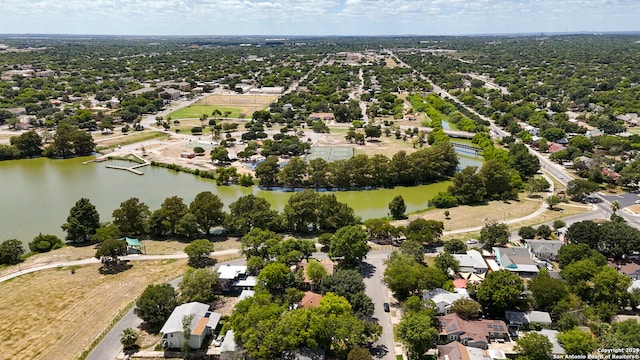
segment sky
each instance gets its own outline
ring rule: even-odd
[[[635,0],[0,0],[0,34],[90,34],[113,35],[356,35],[460,35],[489,34],[636,31],[640,30],[640,0]]]

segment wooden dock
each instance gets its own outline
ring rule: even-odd
[[[106,168],[116,169],[129,171],[135,174],[139,175],[143,175],[144,173],[138,170],[134,169],[134,167],[126,167],[111,165],[106,165]]]

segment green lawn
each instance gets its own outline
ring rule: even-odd
[[[168,115],[172,120],[179,119],[184,119],[193,118],[197,119],[201,118],[203,114],[207,114],[208,118],[213,119],[212,112],[216,109],[220,110],[223,115],[225,111],[229,111],[230,113],[229,117],[234,118],[238,118],[240,113],[242,112],[241,109],[223,107],[211,105],[192,105],[172,112]],[[222,115],[219,115],[214,118],[222,118]]]

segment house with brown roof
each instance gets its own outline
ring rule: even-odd
[[[440,323],[439,341],[448,342],[458,341],[467,346],[483,349],[487,349],[490,342],[495,339],[509,340],[509,336],[507,326],[503,321],[497,320],[465,320],[461,318],[455,313],[451,313],[446,315],[437,317]]]
[[[306,270],[308,263],[308,259],[304,259],[300,261],[300,262],[290,268],[293,271],[301,270],[304,278],[303,282],[309,287],[311,286],[311,280],[308,276]],[[335,263],[330,259],[322,259],[317,261],[324,267],[326,271],[329,276],[333,274],[334,270]]]
[[[318,307],[320,306],[320,300],[324,297],[320,294],[318,294],[310,291],[306,291],[308,292],[305,292],[303,297],[299,303],[299,308]]]
[[[335,119],[335,117],[333,113],[311,113],[309,116],[309,120],[317,120],[330,121]]]
[[[438,360],[488,360],[507,359],[506,355],[503,351],[497,350],[484,350],[471,347],[467,347],[457,341],[455,341],[445,345],[437,345],[437,356]]]
[[[633,280],[640,280],[640,259],[629,258],[616,261],[609,261],[609,265],[613,267],[623,274],[629,277]]]

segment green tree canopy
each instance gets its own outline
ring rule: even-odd
[[[406,205],[404,199],[401,195],[398,195],[392,199],[388,206],[390,214],[393,219],[400,219],[404,218],[406,209]]]
[[[202,268],[207,266],[211,266],[215,261],[209,256],[214,250],[214,244],[210,241],[206,239],[199,239],[193,241],[185,247],[184,251],[188,256],[189,260],[189,265],[196,268]]]
[[[151,332],[158,332],[169,317],[174,309],[178,304],[176,291],[171,285],[166,283],[159,285],[151,285],[147,286],[136,302],[136,307],[134,311],[146,324]]]
[[[148,220],[151,213],[148,206],[140,201],[137,197],[133,197],[121,203],[119,208],[114,210],[112,215],[114,220],[113,222],[124,236],[139,236],[147,233]]]
[[[64,246],[64,242],[58,237],[54,235],[48,234],[41,234],[41,233],[35,237],[29,244],[30,251],[42,253],[46,252],[60,248]]]
[[[329,256],[332,258],[340,258],[341,263],[348,267],[356,266],[366,255],[369,251],[369,246],[367,243],[368,238],[367,234],[361,226],[353,225],[355,226],[346,226],[341,228],[332,236],[329,251]]]
[[[66,223],[62,225],[62,229],[67,232],[66,240],[74,242],[82,242],[90,239],[92,236],[100,226],[100,221],[99,214],[93,204],[86,198],[80,198],[70,210]]]
[[[522,296],[524,289],[524,284],[521,278],[516,274],[507,270],[500,270],[488,274],[477,292],[477,299],[486,311],[493,314],[500,314],[507,310],[511,310],[515,308],[522,307],[523,303]]]
[[[564,348],[566,354],[571,354],[582,355],[586,355],[594,351],[596,347],[596,342],[590,333],[589,333],[576,328],[565,332],[562,332],[557,336],[558,340]]]
[[[181,281],[178,286],[180,293],[179,299],[181,303],[194,302],[198,302],[210,304],[216,300],[217,298],[214,291],[219,282],[218,273],[210,268],[202,268],[200,269],[188,269],[184,274]]]
[[[224,225],[225,229],[232,234],[243,236],[248,233],[251,229],[256,228],[275,230],[278,228],[278,215],[276,211],[271,209],[271,205],[263,198],[257,197],[251,194],[240,197],[237,201],[229,204],[230,214],[226,217]]]
[[[547,336],[533,332],[529,332],[516,340],[516,345],[513,349],[520,354],[518,355],[528,360],[548,360],[552,357],[550,355],[551,353],[552,345]]]
[[[480,232],[480,240],[483,244],[483,249],[490,250],[494,247],[500,247],[506,245],[509,239],[509,232],[507,224],[491,221],[483,226]]]
[[[23,245],[19,240],[15,239],[10,239],[0,243],[0,264],[9,265],[14,265],[20,263],[23,259],[21,258],[25,251]]]

